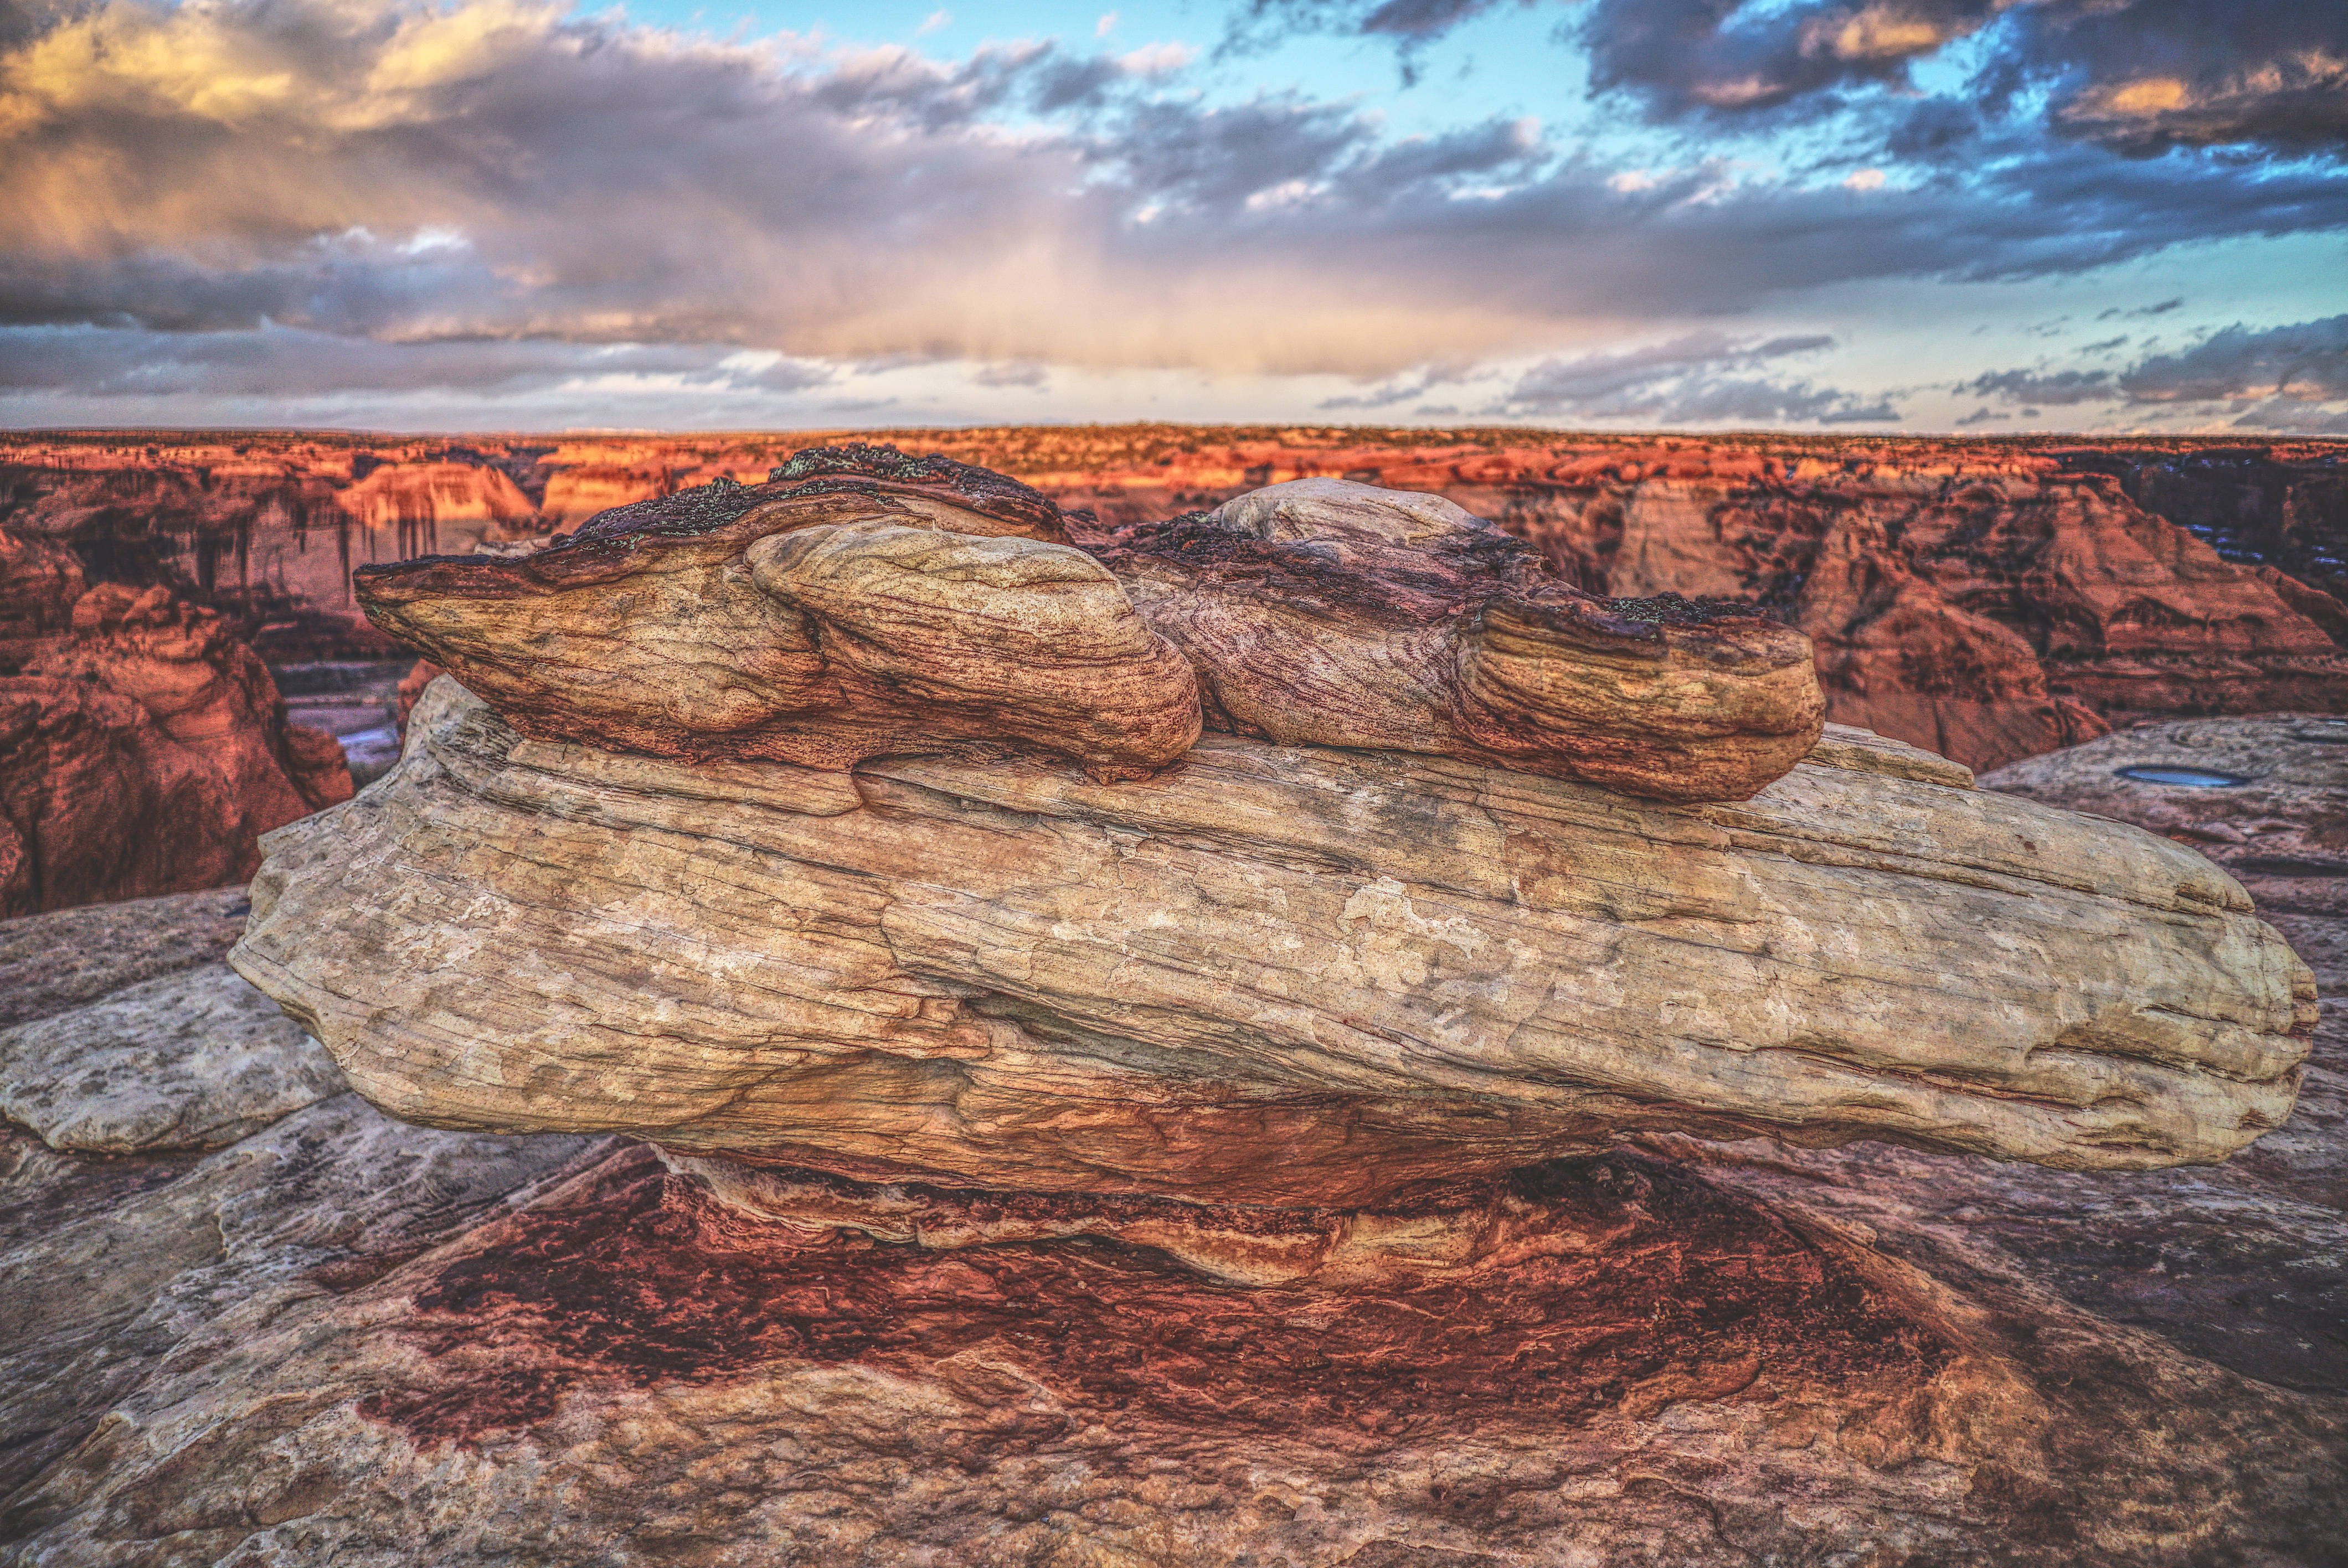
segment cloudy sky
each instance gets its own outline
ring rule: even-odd
[[[393,429],[728,428],[1153,419],[1838,429],[2348,432],[2348,0],[1178,0],[979,5],[959,0],[641,0],[603,9],[499,0],[0,0],[0,426],[322,425]]]

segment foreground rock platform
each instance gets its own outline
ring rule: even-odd
[[[1105,786],[1035,760],[894,759],[844,774],[765,764],[695,767],[526,739],[446,679],[417,707],[402,764],[358,800],[274,835],[233,965],[321,1039],[362,1093],[397,1116],[449,1128],[633,1134],[680,1151],[886,1180],[1268,1204],[1360,1204],[1411,1187],[1668,1131],[1827,1143],[1867,1136],[2075,1168],[2137,1168],[2219,1159],[2286,1119],[2317,1009],[2308,972],[2232,882],[2199,855],[2134,828],[1929,779],[1932,758],[1842,737],[1750,803],[1679,808],[1457,761],[1214,738],[1151,782]]]
[[[1553,1568],[1557,1564],[2175,1565],[2333,1563],[2348,1514],[2348,919],[2278,910],[2270,917],[2314,963],[2328,1003],[2291,1121],[2220,1166],[2145,1173],[2070,1172],[1864,1143],[1830,1151],[1663,1135],[1385,1205],[1347,1235],[1357,1270],[1247,1285],[1184,1262],[1151,1201],[1058,1237],[1047,1196],[726,1170],[726,1194],[626,1141],[452,1132],[401,1124],[339,1093],[220,1149],[68,1154],[11,1128],[0,1164],[0,1562],[45,1564],[786,1563],[1055,1568]],[[103,910],[134,985],[211,965],[216,895]],[[84,951],[97,910],[0,924],[0,958]],[[31,1022],[107,1000],[87,967]],[[1511,1246],[1444,1249],[1501,1221]],[[2284,740],[2271,754],[2307,766],[2315,743]]]

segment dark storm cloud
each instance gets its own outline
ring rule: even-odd
[[[1977,396],[1995,396],[2010,402],[2067,406],[2084,403],[2110,401],[2114,395],[2114,375],[2109,372],[2073,370],[2047,373],[2016,370],[1987,374],[1955,387],[1958,392]]]
[[[1829,4],[1762,7],[1728,0],[1594,0],[1576,29],[1591,54],[1594,89],[1625,90],[1639,96],[1656,118],[1672,118],[1700,110],[1746,112],[1773,108],[1829,88],[1861,83],[1905,83],[1910,62],[1980,28],[1996,10],[1994,0],[1875,0],[1864,5]]]
[[[1625,352],[1553,359],[1535,366],[1508,393],[1502,406],[1510,414],[1678,423],[1759,422],[1846,423],[1897,420],[1900,414],[1888,401],[1757,374],[1769,362],[1831,347],[1831,336],[1812,334],[1740,343],[1718,333],[1697,333]]]
[[[1981,41],[1972,97],[2002,108],[2027,97],[2045,129],[2141,156],[2180,147],[2255,144],[2284,153],[2348,149],[2348,6],[2291,0],[1591,0],[1564,28],[1588,52],[1592,90],[1629,95],[1655,120],[1750,118],[1780,110],[1832,110],[1868,87],[1912,88],[1912,67],[1962,40]],[[1311,31],[1393,37],[1408,60],[1433,40],[1496,5],[1487,0],[1254,0],[1232,23],[1231,45],[1256,48],[1286,32]],[[1923,156],[1969,141],[1980,120],[1972,105],[1935,98],[1907,106],[1891,121],[1886,149],[1899,156]]]
[[[2119,377],[2119,388],[2137,402],[2168,402],[2271,397],[2305,401],[2348,399],[2348,313],[2325,319],[2261,330],[2233,324],[2188,350],[2146,359]]]
[[[2348,399],[2348,314],[2262,330],[2232,324],[2186,350],[2147,356],[2126,370],[2011,370],[1985,374],[1955,387],[1954,391],[2013,403],[2067,406],[2088,403],[2253,405],[2260,422],[2276,428],[2328,429],[2335,415],[2307,406]]]
[[[1016,375],[1045,363],[1395,376],[1551,343],[1573,323],[1728,314],[1833,284],[1887,278],[2012,279],[2081,271],[2187,241],[2348,226],[2348,178],[2309,162],[2240,167],[2213,154],[2124,159],[2088,141],[2042,145],[1974,126],[1970,158],[1874,188],[1810,185],[1719,162],[1624,179],[1622,166],[1554,146],[1531,121],[1505,117],[1399,140],[1355,108],[1287,94],[1220,104],[1163,88],[1179,53],[1081,56],[1048,44],[1000,47],[942,65],[904,50],[715,45],[510,0],[221,0],[200,6],[120,0],[54,6],[0,0],[0,374],[43,374],[68,351],[31,329],[73,327],[211,336],[242,330],[276,354],[355,377],[505,373],[487,344],[561,345],[511,374],[570,374],[570,348],[685,346],[689,363],[627,374],[700,376],[732,347],[848,363],[967,360]],[[1746,409],[1721,417],[1831,417],[1868,404],[1756,372],[1758,362],[1687,371],[1652,407]],[[157,345],[153,374],[260,384],[226,349]],[[1473,6],[1361,8],[1355,20],[1401,37],[1452,25]],[[129,385],[92,346],[88,386]],[[1898,28],[1872,11],[1881,59]]]

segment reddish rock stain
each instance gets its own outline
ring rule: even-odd
[[[412,1286],[415,1317],[400,1329],[434,1371],[362,1401],[359,1411],[429,1444],[526,1430],[547,1419],[570,1390],[719,1383],[777,1363],[861,1364],[920,1378],[966,1349],[1022,1368],[1074,1411],[1193,1430],[1296,1435],[1367,1448],[1501,1423],[1572,1428],[1611,1409],[1803,1386],[1846,1395],[1861,1385],[1912,1387],[1949,1359],[1948,1346],[1756,1203],[1728,1194],[1673,1166],[1624,1155],[1551,1162],[1502,1178],[1565,1229],[1607,1236],[1601,1250],[1491,1266],[1468,1276],[1372,1291],[1226,1286],[1148,1249],[1078,1239],[928,1252],[847,1235],[816,1241],[726,1207],[642,1151],[631,1151]]]

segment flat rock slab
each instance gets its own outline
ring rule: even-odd
[[[2243,883],[2263,912],[2348,916],[2348,717],[2302,712],[2172,721],[2130,728],[2075,747],[2012,764],[1982,780],[1984,786],[2136,824],[2196,848]]]
[[[1864,1135],[2065,1166],[2131,1168],[2218,1159],[2286,1120],[2316,1011],[2312,979],[2235,884],[2199,855],[2137,829],[1921,776],[1899,753],[1842,740],[1746,803],[1674,806],[1451,759],[1211,738],[1155,780],[1107,786],[1043,762],[897,759],[831,774],[765,763],[695,767],[524,738],[446,681],[418,708],[403,765],[356,802],[275,835],[234,965],[320,1036],[360,1091],[394,1114],[446,1127],[634,1133],[687,1152],[945,1184],[1168,1194],[1251,1204],[1355,1204],[1409,1184],[1603,1148],[1639,1130],[1829,1143]]]
[[[53,1149],[116,1154],[171,1148],[210,1148],[229,1144],[318,1101],[347,1091],[333,1060],[271,1000],[222,965],[211,964],[135,985],[57,1016],[0,1030],[0,1115],[31,1129]]]
[[[250,907],[242,881],[226,886],[0,920],[0,1028],[55,1013],[131,984],[221,958],[242,933]]]

